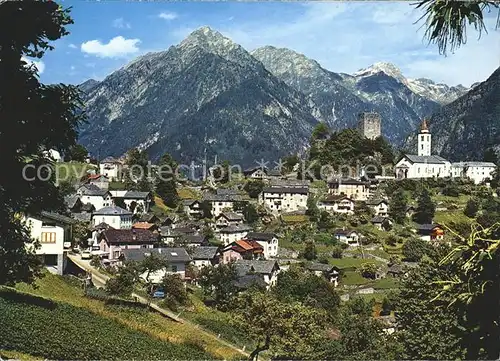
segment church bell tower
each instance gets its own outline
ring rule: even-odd
[[[428,128],[427,121],[424,119],[421,125],[420,131],[418,135],[418,147],[417,154],[420,156],[430,156],[431,154],[431,135]]]

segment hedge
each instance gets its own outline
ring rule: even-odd
[[[27,294],[16,292],[10,289],[0,289],[0,349],[13,350],[51,359],[76,359],[80,360],[111,359],[147,359],[151,360],[168,359],[186,360],[213,359],[214,356],[206,352],[196,345],[188,344],[175,344],[166,342],[139,331],[133,330],[113,320],[103,318],[85,309]]]

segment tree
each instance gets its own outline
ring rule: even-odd
[[[127,152],[126,157],[126,162],[127,170],[124,175],[124,180],[126,190],[149,191],[150,189],[150,184],[148,178],[148,165],[149,161],[147,153],[136,148],[132,148]]]
[[[259,214],[257,211],[256,207],[252,204],[248,202],[245,202],[244,207],[242,212],[245,219],[247,223],[252,224],[256,223],[260,218]]]
[[[343,248],[341,246],[337,245],[338,246],[334,246],[332,250],[332,257],[337,259],[341,259],[343,254]]]
[[[86,159],[88,155],[88,151],[87,150],[83,145],[79,144],[75,144],[74,146],[70,147],[69,152],[69,160],[80,162],[85,162]]]
[[[400,328],[400,339],[403,345],[404,353],[401,358],[418,360],[429,359],[439,360],[464,359],[470,359],[464,357],[464,351],[461,340],[465,335],[459,322],[460,316],[456,308],[447,307],[447,301],[433,301],[438,294],[440,286],[437,282],[448,276],[452,276],[453,270],[449,267],[440,267],[439,262],[447,253],[446,248],[440,245],[418,267],[410,271],[408,278],[403,278],[399,294],[396,299],[395,306],[397,322]]]
[[[68,9],[63,9],[55,2],[44,1],[36,2],[26,1],[21,3],[5,2],[0,3],[0,46],[0,73],[2,77],[0,89],[0,140],[1,147],[0,163],[5,171],[0,173],[0,257],[0,284],[13,285],[18,282],[32,283],[40,275],[41,263],[31,248],[27,248],[26,244],[31,242],[29,232],[20,214],[37,214],[42,210],[63,211],[63,203],[51,176],[51,161],[44,156],[44,152],[54,148],[65,153],[75,142],[77,134],[76,130],[85,118],[81,110],[82,104],[79,97],[79,91],[76,87],[60,84],[47,86],[39,82],[36,66],[28,64],[25,57],[42,58],[46,51],[54,49],[50,43],[68,34],[66,26],[73,23]],[[36,170],[40,171],[41,178],[36,176]],[[12,32],[14,28],[23,30]]]
[[[460,189],[459,188],[456,184],[452,183],[454,184],[449,184],[444,187],[442,191],[442,194],[446,196],[455,197],[459,197],[460,193]]]
[[[402,253],[406,260],[412,262],[416,262],[420,261],[423,256],[428,252],[429,246],[427,242],[419,238],[409,238],[405,243],[402,249]]]
[[[481,32],[486,30],[483,19],[483,11],[489,10],[492,7],[499,8],[498,2],[492,1],[481,1],[467,2],[448,0],[419,0],[416,4],[416,8],[420,8],[424,9],[424,14],[420,19],[426,18],[426,29],[425,36],[430,42],[438,45],[440,53],[446,54],[447,50],[452,51],[466,43],[467,38],[466,33],[467,23],[474,26],[475,30],[481,35]],[[500,13],[497,22],[497,29],[500,24]]]
[[[470,218],[474,218],[476,215],[479,209],[479,202],[476,200],[471,198],[471,199],[468,200],[466,206],[464,210],[464,214],[468,217]]]
[[[251,198],[258,198],[262,191],[264,187],[264,182],[261,180],[250,180],[244,185],[244,190],[248,193]]]
[[[332,217],[328,211],[323,210],[320,213],[319,219],[317,223],[318,229],[322,230],[326,230],[330,229],[335,226]]]
[[[416,210],[414,216],[413,214],[413,219],[416,223],[421,224],[428,224],[432,223],[434,216],[436,207],[430,196],[429,192],[425,187],[420,194],[418,201]]]
[[[73,235],[74,239],[79,246],[83,248],[87,248],[89,247],[88,240],[90,232],[87,223],[86,223],[78,221],[73,225]]]
[[[214,178],[219,182],[225,184],[223,183],[228,183],[230,180],[230,171],[231,165],[229,161],[225,160],[226,161],[222,161],[222,162],[218,167],[214,168],[213,175]]]
[[[59,193],[64,197],[75,193],[75,187],[74,187],[72,182],[68,180],[69,181],[61,181],[58,186],[59,190]]]
[[[161,286],[164,291],[165,295],[164,303],[174,310],[176,310],[179,306],[183,306],[188,303],[189,299],[185,284],[178,274],[168,274],[162,279]]]
[[[302,359],[310,354],[314,349],[314,345],[320,341],[324,332],[325,320],[324,313],[297,303],[285,303],[281,302],[267,293],[251,292],[245,292],[240,295],[235,303],[237,322],[249,332],[253,340],[257,340],[257,347],[250,353],[249,360],[256,360],[261,351],[269,350],[281,359]]]
[[[407,208],[407,201],[405,193],[402,189],[398,189],[397,191],[393,193],[390,199],[389,210],[389,215],[396,223],[401,224],[405,223]]]
[[[134,286],[139,280],[139,274],[137,266],[134,264],[129,262],[119,268],[117,276],[109,279],[106,283],[106,291],[111,294],[115,295],[124,296],[129,296],[133,292]]]
[[[213,218],[212,211],[212,207],[211,202],[207,200],[203,200],[200,204],[200,209],[202,214],[202,218],[209,219]]]
[[[360,273],[361,275],[366,278],[374,279],[376,278],[376,274],[378,270],[376,265],[372,263],[365,263],[361,265]]]
[[[457,246],[438,262],[439,269],[451,269],[450,273],[440,274],[436,283],[439,293],[430,300],[458,311],[460,320],[465,320],[461,328],[466,334],[460,339],[466,351],[464,359],[498,359],[500,352],[500,301],[499,293],[500,281],[500,222],[486,229],[474,223],[470,233],[467,237],[454,233]]]
[[[285,171],[290,172],[292,172],[294,168],[300,161],[300,159],[298,155],[297,154],[293,154],[288,156],[283,159],[284,167]]]
[[[317,203],[314,197],[315,196],[309,195],[308,199],[307,200],[307,208],[306,213],[309,217],[311,222],[317,222],[319,219],[320,212],[317,206]]]
[[[227,307],[233,295],[235,294],[236,290],[234,283],[237,279],[237,274],[236,269],[232,263],[228,264],[221,264],[216,267],[205,267],[200,271],[198,282],[204,292],[205,296],[208,296],[214,299],[215,303],[219,308],[223,309]]]
[[[281,272],[278,276],[276,286],[272,289],[277,298],[286,302],[297,301],[301,302],[305,305],[325,310],[330,318],[333,320],[337,313],[340,303],[340,298],[337,293],[333,284],[327,281],[324,277],[320,277],[308,272],[304,272],[304,269],[299,267],[291,267],[287,272]]]
[[[330,130],[328,126],[324,123],[318,123],[320,124],[316,125],[314,129],[313,128],[312,136],[311,136],[313,140],[320,139],[326,139],[329,135],[331,131]]]
[[[175,171],[178,165],[177,164],[170,154],[166,153],[160,158],[157,177],[156,186],[156,193],[162,198],[164,202],[168,207],[173,208],[177,207],[180,199],[179,198],[177,190]]]
[[[307,242],[305,247],[302,253],[301,252],[301,257],[306,259],[307,260],[311,261],[317,258],[317,253],[316,248],[314,242]]]
[[[164,257],[162,257],[155,253],[151,253],[151,254],[147,256],[138,264],[137,268],[140,273],[145,275],[145,279],[147,283],[151,283],[150,282],[149,278],[151,274],[166,268],[168,264]]]

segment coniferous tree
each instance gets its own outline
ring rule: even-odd
[[[419,224],[427,224],[432,223],[435,213],[435,209],[436,207],[430,196],[429,192],[425,187],[420,194],[418,201],[417,208],[413,217],[414,221]]]
[[[470,218],[474,218],[476,215],[479,209],[479,204],[477,200],[471,198],[471,199],[468,200],[466,206],[464,210],[464,214],[468,217]]]
[[[390,200],[389,209],[389,214],[394,221],[399,224],[403,224],[406,218],[407,204],[407,200],[403,190],[399,189],[393,193]]]
[[[160,158],[157,178],[156,187],[156,192],[163,200],[168,207],[173,208],[177,207],[179,201],[179,197],[177,192],[176,177],[175,171],[177,167],[177,164],[170,154],[166,153]]]

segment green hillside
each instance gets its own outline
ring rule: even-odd
[[[0,336],[0,347],[5,350],[14,350],[24,352],[34,356],[41,356],[52,359],[170,359],[205,359],[214,357],[195,345],[170,343],[151,336],[144,332],[134,330],[116,321],[101,317],[86,309],[4,288],[0,290],[0,324],[2,324],[2,336]]]

